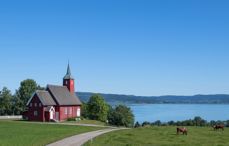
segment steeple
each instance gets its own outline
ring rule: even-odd
[[[72,75],[71,76],[71,71],[69,63],[68,62],[67,72],[63,79],[63,86],[65,86],[69,89],[70,93],[74,94],[75,90],[74,85],[74,79]]]
[[[65,76],[64,75],[64,79],[73,79],[74,81],[74,77],[71,75],[71,71],[69,63],[68,62],[67,72]]]

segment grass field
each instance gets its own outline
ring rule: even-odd
[[[92,127],[73,126],[61,125],[50,124],[38,123],[33,123],[17,121],[8,121],[0,120],[0,146],[43,146],[45,145],[67,137],[81,133],[87,132],[100,129],[102,128]]]
[[[106,123],[94,120],[82,120],[78,121],[66,121],[63,123],[70,123],[83,124],[89,124],[102,126],[106,126]]]
[[[214,131],[209,127],[188,127],[189,131],[188,136],[178,135],[176,135],[176,127],[151,127],[147,128],[143,128],[117,131],[103,135],[94,139],[94,140],[89,142],[84,146],[229,146],[229,129],[225,129],[225,131]]]

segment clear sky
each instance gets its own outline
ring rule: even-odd
[[[86,91],[108,93],[144,95],[182,95],[205,94],[225,93],[229,94],[229,0],[223,0],[132,0],[67,0],[63,1],[53,0],[30,0],[26,1],[22,0],[1,0],[0,5],[0,87],[7,86],[14,92],[19,87],[20,81],[29,78],[35,79],[40,85],[45,86],[48,84],[62,84],[62,79],[65,74],[68,60],[70,61],[72,72],[76,80],[76,87],[77,91]]]

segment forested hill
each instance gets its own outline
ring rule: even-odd
[[[229,95],[222,94],[212,95],[205,95],[185,96],[169,96],[171,95],[165,96],[140,96],[128,95],[108,94],[104,94],[100,93],[105,99],[108,103],[113,105],[118,104],[123,104],[121,103],[128,104],[163,104],[167,103],[172,104],[179,104],[177,103],[184,104],[229,104]],[[84,102],[88,101],[89,97],[95,93],[85,92],[77,92],[77,94],[82,101]]]

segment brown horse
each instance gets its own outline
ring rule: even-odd
[[[223,132],[224,130],[224,125],[216,125],[214,126],[213,127],[215,131],[216,131],[220,129],[222,129]]]
[[[184,128],[179,128],[178,126],[177,130],[177,134],[178,136],[181,132],[183,135],[188,135],[188,131],[187,128],[183,127]]]

